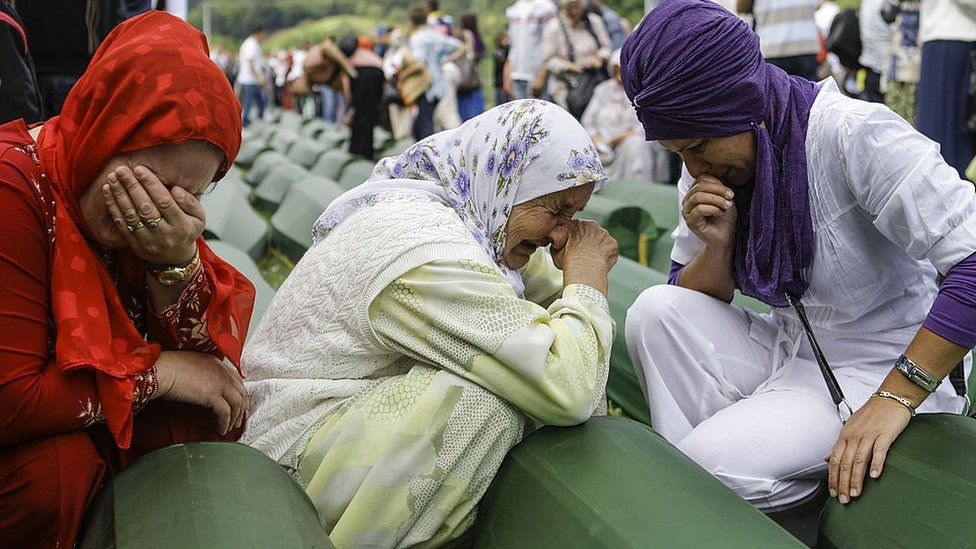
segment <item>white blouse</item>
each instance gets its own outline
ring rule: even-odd
[[[936,277],[976,251],[976,194],[972,183],[960,179],[958,173],[944,162],[937,144],[922,135],[884,105],[859,101],[842,95],[832,80],[824,82],[811,110],[806,141],[810,207],[815,236],[815,250],[812,264],[804,274],[811,285],[802,298],[813,326],[828,337],[869,338],[906,346],[923,322],[937,294]],[[671,256],[677,263],[688,264],[698,253],[701,243],[682,220],[674,233],[675,244]],[[788,309],[774,309],[773,320],[795,322],[795,313]],[[694,182],[685,170],[679,183],[679,194],[682,199]]]

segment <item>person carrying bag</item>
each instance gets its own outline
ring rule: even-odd
[[[592,19],[584,11],[583,3],[578,0],[564,0],[561,15],[553,20],[545,33],[544,40],[553,45],[562,40],[566,45],[565,52],[549,51],[547,66],[552,74],[557,75],[556,89],[549,90],[557,102],[562,101],[564,106],[575,118],[580,119],[592,97],[596,86],[608,78],[605,68],[606,60],[609,56],[609,41],[602,27],[598,30],[595,25],[603,25],[596,17]],[[583,55],[587,39],[580,33],[572,36],[570,25],[574,31],[584,30],[592,39],[596,49],[589,55]],[[565,96],[559,91],[560,86],[565,86]]]

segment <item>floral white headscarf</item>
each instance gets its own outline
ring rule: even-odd
[[[503,265],[501,261],[505,248],[506,228],[512,207],[551,193],[590,183],[601,189],[607,178],[591,140],[580,124],[567,112],[554,104],[536,100],[520,100],[498,106],[468,121],[457,129],[441,132],[417,143],[401,155],[380,160],[367,181],[336,199],[315,223],[313,232],[315,244],[319,242],[328,232],[361,207],[387,200],[420,201],[436,201],[453,208],[475,239],[492,259],[498,272],[521,294],[523,287],[520,274]]]

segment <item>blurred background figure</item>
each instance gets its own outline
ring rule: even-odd
[[[494,105],[499,105],[505,103],[514,99],[510,74],[509,54],[510,50],[510,45],[508,32],[507,28],[503,28],[496,34],[493,55]]]
[[[260,42],[264,39],[265,32],[263,26],[256,26],[242,44],[239,53],[239,70],[237,78],[237,82],[241,89],[243,126],[247,127],[250,123],[250,114],[251,108],[256,106],[258,110],[258,118],[263,120],[266,101],[262,88],[266,85],[267,81],[264,71],[265,64]]]
[[[620,50],[616,50],[611,56],[608,67],[611,78],[597,85],[590,103],[583,115],[581,122],[596,146],[603,164],[611,181],[622,179],[637,179],[645,181],[668,182],[670,167],[666,151],[658,143],[645,141],[643,129],[621,84]]]
[[[461,81],[458,88],[457,99],[459,115],[462,121],[466,121],[484,112],[485,102],[480,68],[487,51],[478,28],[476,14],[467,11],[460,18],[460,38],[466,48],[461,63],[457,63],[461,69]]]
[[[862,100],[872,102],[884,102],[884,95],[882,89],[882,74],[888,62],[891,49],[891,31],[890,22],[886,21],[882,15],[882,8],[887,0],[861,0],[859,11],[859,23],[862,48],[862,52],[859,61],[862,66],[857,73],[857,88],[859,92],[857,97]]]
[[[271,68],[273,74],[273,78],[271,82],[272,88],[272,99],[275,106],[282,108],[288,108],[291,106],[285,103],[285,88],[288,74],[291,69],[291,60],[288,52],[282,50],[278,50],[268,59],[268,63]]]
[[[755,31],[759,35],[761,52],[765,59],[790,74],[817,81],[818,68],[817,55],[819,48],[818,30],[814,18],[818,5],[817,0],[737,0],[736,7],[738,13],[752,15],[755,23]]]
[[[434,111],[444,95],[446,85],[442,71],[442,66],[447,58],[462,46],[459,40],[441,32],[440,25],[436,28],[428,25],[428,7],[417,4],[410,8],[409,15],[412,26],[412,33],[410,39],[411,60],[423,62],[430,76],[431,83],[427,91],[417,99],[418,112],[414,122],[413,135],[416,140],[420,140],[435,133],[434,122]],[[432,3],[436,13],[436,2],[428,2],[429,7]]]
[[[893,21],[891,36],[892,41],[887,63],[883,75],[886,105],[913,125],[916,123],[916,97],[920,71],[921,53],[918,43],[919,19],[919,0],[903,0],[899,3],[887,0],[885,7],[886,17]]]
[[[392,28],[386,25],[379,25],[374,30],[375,39],[373,49],[378,56],[382,58],[385,56],[389,48],[389,43],[390,35]]]
[[[0,124],[22,118],[29,124],[42,120],[42,105],[34,67],[25,30],[12,3],[7,0],[0,0]]]
[[[379,109],[383,93],[384,77],[382,59],[373,51],[371,43],[363,37],[347,36],[340,40],[339,48],[356,70],[357,77],[343,76],[345,82],[344,87],[349,90],[349,98],[352,109],[351,132],[349,152],[370,159],[374,157],[374,129],[378,121]]]
[[[345,110],[345,98],[341,92],[330,86],[325,85],[321,87],[320,91],[322,106],[322,117],[324,121],[334,124],[340,120],[340,113]],[[337,40],[334,36],[329,36],[326,41],[333,43]]]
[[[145,12],[151,8],[150,0],[97,1],[93,0],[61,0],[21,1],[16,3],[22,26],[26,33],[29,48],[35,67],[38,88],[42,104],[42,117],[46,119],[59,114],[69,91],[87,68],[93,54],[101,42],[117,24],[126,19]]]
[[[976,153],[975,128],[966,129],[968,115],[972,113],[973,100],[970,96],[970,80],[972,73],[972,58],[976,42],[976,5],[952,0],[920,0],[919,40],[921,44],[921,63],[917,102],[917,127],[920,132],[940,144],[942,154],[947,163],[958,170],[961,176]]]
[[[542,58],[549,73],[548,92],[552,100],[579,118],[585,109],[597,84],[606,78],[606,63],[613,51],[602,18],[587,11],[583,0],[561,0],[561,9],[558,16],[550,20],[543,31]]]
[[[386,80],[384,98],[388,111],[391,132],[396,140],[408,138],[412,133],[413,118],[412,109],[404,104],[403,100],[398,88],[400,72],[410,57],[410,50],[405,33],[399,29],[395,29],[390,32],[389,41],[389,46],[383,60],[383,69]]]
[[[518,0],[506,10],[510,46],[508,58],[510,67],[510,76],[513,99],[524,99],[532,97],[531,91],[532,83],[544,68],[541,56],[543,27],[557,15],[557,8],[552,0]]]
[[[630,24],[615,11],[604,4],[602,0],[588,0],[587,5],[587,12],[595,14],[602,19],[606,28],[611,44],[613,50],[620,49],[630,32]]]

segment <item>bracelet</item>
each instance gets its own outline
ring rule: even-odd
[[[879,391],[872,394],[872,397],[875,397],[887,399],[897,402],[907,408],[911,412],[911,417],[915,417],[917,413],[915,406],[907,399],[893,394],[887,391]]]

